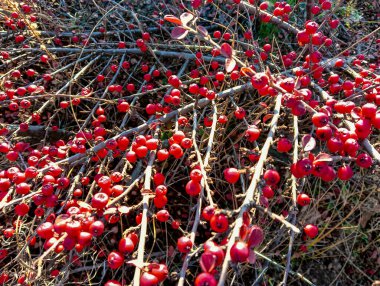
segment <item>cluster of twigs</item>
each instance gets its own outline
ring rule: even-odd
[[[113,278],[127,284],[138,285],[147,263],[164,263],[170,269],[166,283],[191,284],[200,270],[199,257],[207,240],[213,240],[224,245],[225,255],[218,277],[218,285],[256,285],[276,279],[286,285],[290,282],[314,285],[310,272],[304,275],[305,268],[291,262],[308,254],[299,250],[300,246],[326,245],[332,233],[372,196],[376,183],[371,174],[377,170],[380,157],[377,146],[378,130],[361,142],[361,148],[374,159],[373,167],[343,186],[350,194],[360,187],[360,202],[350,211],[340,208],[331,218],[341,217],[341,222],[326,226],[314,240],[307,241],[301,234],[303,226],[313,220],[308,213],[297,206],[297,193],[313,193],[313,206],[326,205],[325,193],[333,190],[332,184],[313,178],[298,179],[291,174],[289,166],[307,155],[301,137],[315,131],[309,119],[319,108],[305,104],[309,113],[302,117],[292,115],[284,105],[285,90],[276,82],[276,78],[291,76],[302,66],[303,58],[312,47],[298,47],[297,35],[311,14],[303,15],[301,3],[296,4],[293,11],[295,19],[288,22],[245,1],[210,3],[195,11],[180,1],[148,1],[150,5],[128,1],[56,1],[28,2],[37,18],[37,25],[22,9],[23,3],[7,0],[0,4],[1,30],[0,94],[6,91],[7,81],[11,81],[16,97],[0,100],[2,141],[14,149],[21,142],[25,146],[14,161],[1,154],[1,172],[15,166],[22,173],[28,168],[29,151],[48,147],[37,163],[38,176],[28,181],[32,187],[28,194],[18,195],[13,185],[1,198],[1,248],[9,252],[0,261],[2,277],[8,275],[8,285],[16,285],[21,277],[37,285],[67,285],[74,283],[102,285]],[[38,226],[66,212],[68,206],[82,204],[88,208],[95,193],[99,191],[95,178],[97,174],[110,175],[117,172],[121,173],[123,192],[108,201],[104,214],[91,209],[90,216],[95,216],[105,224],[105,232],[82,251],[73,250],[56,252],[56,248],[65,238],[64,234],[47,248],[35,232]],[[379,28],[350,43],[342,43],[339,33],[348,33],[343,24],[333,33],[323,21],[319,28],[337,44],[336,49],[320,47],[325,57],[320,63],[325,73],[338,72],[343,77],[352,80],[371,63],[376,63],[376,40]],[[183,131],[193,144],[180,159],[157,160],[157,150],[149,151],[148,155],[134,163],[127,160],[126,155],[131,147],[118,153],[108,148],[109,143],[127,136],[132,143],[140,134],[159,140],[161,149],[169,147],[170,136],[178,131]],[[239,237],[246,212],[265,232],[265,243],[255,250],[257,260],[254,265],[232,263],[230,250]],[[33,198],[41,194],[41,178],[51,171],[52,165],[61,169],[61,177],[69,178],[70,184],[65,190],[56,189],[56,205],[45,208],[44,216],[36,216]],[[138,242],[133,253],[125,257],[129,263],[116,270],[109,269],[106,262],[108,253],[116,249],[120,239],[131,233],[138,234]],[[154,202],[155,174],[164,174],[168,191],[166,208],[170,214],[169,222],[159,223],[155,215],[157,211]],[[208,205],[228,214],[230,227],[224,234],[213,233],[202,217],[202,211]],[[282,180],[275,199],[266,204],[262,201],[263,171],[274,166],[280,172]],[[258,33],[260,25],[275,25],[284,39],[281,44],[274,37],[268,59],[261,58],[263,40]],[[259,95],[250,82],[250,71],[266,73],[277,95],[273,97]],[[86,140],[84,151],[73,153],[66,147],[63,158],[49,154],[58,140],[67,146],[80,134],[93,133]],[[197,198],[189,197],[184,190],[191,171],[196,165],[202,173],[201,192]],[[184,11],[192,16],[184,38],[176,33],[172,24],[164,21],[164,15],[181,15]],[[182,80],[180,105],[165,104],[165,98],[174,88],[168,82],[169,72]],[[207,88],[217,94],[211,99],[188,93],[189,84],[200,82],[203,76],[208,78]],[[312,79],[310,87],[316,100],[325,102],[332,98],[322,83]],[[241,70],[239,79],[231,80],[222,43],[228,43],[234,51],[226,56]],[[275,150],[275,141],[284,136],[292,140],[292,153],[282,155]],[[364,96],[378,87],[380,82],[374,80],[366,90],[357,89],[350,99],[359,105],[364,101]],[[244,132],[250,125],[260,125],[261,138],[253,144],[244,139]],[[224,180],[223,171],[229,167],[238,168],[241,175],[238,183],[232,186]],[[176,250],[177,239],[182,236],[189,236],[194,247],[184,256]],[[3,23],[16,12],[25,24],[24,28],[11,29]],[[43,91],[17,96],[17,87],[43,86]],[[282,55],[295,50],[298,56],[292,66],[285,67]],[[10,110],[9,104],[22,99],[31,102],[31,108]],[[341,125],[355,133],[354,117],[344,114]],[[30,206],[27,216],[16,216],[14,209],[22,203]],[[361,65],[352,65],[358,45],[365,57]],[[152,115],[145,112],[148,104],[161,104],[162,110]],[[231,34],[230,40],[216,39],[212,33],[216,30]],[[24,74],[29,68],[37,71],[35,76],[14,77],[15,70]],[[240,107],[248,112],[243,120],[236,119],[233,112]],[[130,105],[127,113],[120,113],[117,107],[123,99]],[[137,44],[144,33],[150,33],[143,50]],[[338,70],[334,65],[336,60],[344,57],[347,63]],[[334,156],[332,162],[350,161],[349,156]],[[95,127],[104,128],[101,140],[94,135]],[[224,71],[225,81],[216,80],[217,71]],[[105,120],[100,123],[97,111],[104,109]],[[15,234],[9,239],[3,233],[11,227]],[[259,155],[252,163],[248,158],[253,151]],[[376,280],[366,273],[363,278],[366,282]],[[88,185],[81,183],[84,176],[92,179]],[[269,17],[269,24],[259,22],[262,17]],[[243,38],[245,32],[252,32],[253,38]],[[222,115],[228,119],[226,125],[219,122]],[[20,34],[25,37],[21,43],[15,41]],[[121,91],[109,91],[117,85],[121,86]],[[336,10],[332,9],[326,16],[333,17]],[[324,152],[322,144],[313,151]],[[213,56],[213,50],[222,51],[221,55]],[[245,54],[246,50],[253,51],[253,58]],[[134,84],[135,90],[128,91],[128,84]],[[82,195],[75,196],[76,189],[82,189]],[[277,274],[268,273],[268,268],[275,269]],[[68,108],[62,108],[62,102],[68,102]],[[41,56],[47,56],[48,62],[41,61]],[[99,81],[98,75],[104,75],[105,80]],[[345,57],[347,51],[351,51],[352,57]],[[308,207],[312,214],[317,207]],[[180,227],[171,227],[179,221]],[[114,223],[110,217],[118,217]],[[308,10],[312,1],[307,1]]]

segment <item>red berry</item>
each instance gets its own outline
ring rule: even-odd
[[[238,107],[234,112],[235,117],[240,120],[244,119],[246,115],[246,110],[245,112],[244,108],[240,107]]]
[[[231,260],[236,263],[240,262],[244,262],[247,261],[249,254],[249,250],[248,246],[245,242],[239,241],[240,242],[235,242],[233,246],[231,247],[230,252]]]
[[[253,142],[255,141],[259,138],[260,134],[260,130],[255,126],[252,126],[248,128],[245,133],[245,136],[249,142]]]
[[[212,274],[208,273],[200,273],[196,278],[194,284],[196,286],[215,286],[217,285],[217,281]]]
[[[371,157],[367,154],[365,153],[361,153],[363,154],[359,154],[356,159],[356,163],[359,167],[364,168],[368,168],[372,166],[373,161]]]
[[[343,166],[338,169],[338,175],[339,179],[344,180],[348,180],[352,178],[353,174],[353,172],[350,166]]]
[[[160,282],[164,281],[167,277],[169,272],[167,266],[164,264],[159,264],[153,263],[148,266],[149,270],[149,273],[155,276],[156,276],[159,281]]]
[[[317,32],[317,31],[319,27],[319,26],[316,22],[312,21],[309,21],[305,26],[306,32],[310,35],[311,35]]]
[[[107,205],[109,198],[107,194],[102,192],[100,192],[96,194],[92,197],[91,204],[93,208],[102,209]]]
[[[251,77],[251,82],[252,86],[256,89],[261,89],[269,83],[269,79],[267,75],[263,73],[256,73],[255,75]]]
[[[229,226],[228,219],[225,214],[216,214],[212,216],[210,220],[210,225],[212,230],[218,233],[222,233],[226,231],[227,230]]]
[[[185,189],[187,194],[189,194],[191,196],[197,196],[199,195],[201,191],[201,187],[200,183],[196,181],[190,180],[186,185]]]
[[[116,251],[114,251],[109,254],[107,259],[108,265],[111,269],[115,269],[119,268],[123,265],[124,261],[124,258],[122,254]]]
[[[293,147],[292,143],[289,139],[285,138],[280,138],[278,142],[277,143],[277,151],[281,153],[285,153],[289,152],[292,148]]]
[[[192,248],[193,244],[190,238],[182,236],[182,237],[179,238],[177,242],[177,247],[180,253],[186,253],[190,252],[191,248]]]
[[[313,124],[317,127],[322,127],[327,125],[329,121],[329,116],[324,113],[320,112],[316,112],[318,113],[313,114],[312,119]]]
[[[306,194],[299,194],[297,197],[297,203],[301,206],[305,206],[310,204],[310,197]]]
[[[240,175],[239,171],[235,168],[228,168],[224,170],[223,174],[226,181],[232,184],[234,184],[239,180],[240,176]]]
[[[273,190],[270,186],[265,186],[262,188],[262,192],[264,197],[269,199],[274,197],[274,193],[275,194]]]
[[[169,220],[170,216],[169,212],[166,210],[159,210],[161,211],[157,212],[156,216],[157,220],[161,222],[165,222]]]
[[[313,238],[317,236],[318,234],[318,227],[314,225],[310,224],[309,224],[305,226],[304,229],[305,234],[310,238]]]
[[[280,180],[280,176],[277,171],[273,170],[267,170],[264,174],[263,178],[269,186],[277,185]]]
[[[127,237],[125,238],[123,238],[119,241],[118,248],[119,251],[124,254],[126,253],[130,253],[134,251],[135,246],[131,238]]]

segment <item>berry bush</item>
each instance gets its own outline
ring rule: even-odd
[[[0,8],[0,285],[181,285],[209,286],[243,285],[379,285],[379,225],[380,29],[372,14],[379,16],[380,5],[375,1],[294,0],[283,1],[235,0],[193,0],[189,1],[113,0],[1,0]]]

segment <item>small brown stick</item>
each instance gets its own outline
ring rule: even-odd
[[[293,174],[292,177],[292,204],[290,213],[292,216],[291,224],[295,225],[297,218],[297,182],[296,178]],[[292,229],[290,232],[289,246],[288,249],[287,258],[284,275],[281,286],[286,286],[288,275],[289,275],[292,252],[292,251],[294,240],[294,232]],[[293,116],[294,139],[293,146],[294,146],[293,157],[293,163],[296,163],[298,160],[298,138],[299,134],[298,125],[298,118],[297,116]]]
[[[194,244],[196,234],[200,221],[201,212],[202,206],[202,200],[204,196],[204,189],[206,188],[207,193],[207,197],[211,206],[213,206],[213,202],[210,190],[207,183],[207,175],[204,166],[207,166],[209,157],[207,154],[211,151],[214,134],[217,120],[216,119],[216,108],[213,100],[214,108],[214,112],[212,129],[210,135],[208,146],[208,151],[203,162],[200,154],[198,146],[196,141],[197,121],[197,111],[194,107],[193,118],[193,127],[192,136],[193,144],[201,170],[202,174],[201,187],[201,191],[198,198],[196,206],[196,212],[195,217],[190,235],[190,239]],[[189,262],[191,258],[191,254],[187,253],[184,259],[180,273],[180,277],[178,282],[178,286],[183,286],[185,281],[187,271]]]
[[[256,251],[254,251],[256,255],[264,259],[274,265],[282,269],[285,269],[285,267],[259,252],[255,250]],[[289,272],[290,274],[298,277],[303,281],[307,283],[308,285],[313,286],[317,286],[301,274],[297,272],[290,270]]]
[[[33,264],[36,265],[36,264],[38,265],[37,278],[41,276],[42,268],[42,264],[45,257],[56,248],[57,245],[61,242],[67,237],[67,233],[65,233],[57,240],[52,244],[50,248],[45,251]]]
[[[258,182],[259,182],[266,158],[267,158],[269,149],[272,142],[276,130],[277,124],[280,114],[282,94],[281,93],[277,96],[274,111],[274,115],[271,120],[270,129],[267,138],[261,151],[260,159],[257,163],[253,177],[249,186],[246,192],[245,198],[240,209],[238,216],[235,221],[235,225],[232,231],[227,247],[225,258],[223,264],[218,286],[223,286],[225,282],[229,265],[231,259],[230,255],[230,251],[235,242],[236,239],[239,235],[240,228],[243,222],[243,215],[249,208],[254,196]]]
[[[145,175],[144,188],[142,191],[143,200],[142,201],[143,207],[142,218],[141,223],[140,236],[137,253],[137,265],[141,265],[144,259],[145,245],[146,238],[147,234],[148,214],[149,204],[149,200],[151,197],[151,193],[150,189],[151,185],[152,167],[156,157],[156,150],[152,150],[149,157],[149,161],[145,171]],[[140,279],[141,269],[136,265],[133,282],[133,286],[140,286]],[[156,133],[154,137],[157,138],[159,129],[157,127]]]
[[[298,227],[297,227],[293,224],[289,222],[281,216],[277,214],[272,212],[267,208],[265,208],[261,206],[254,202],[250,202],[248,205],[248,208],[254,208],[265,213],[266,214],[272,219],[275,221],[277,221],[281,222],[284,226],[288,228],[292,231],[296,233],[300,233],[300,231]]]
[[[306,20],[311,20],[313,17],[312,8],[314,5],[314,0],[307,0],[306,9]]]
[[[125,191],[108,203],[107,207],[113,206],[115,204],[127,195],[137,184],[143,176],[144,176],[145,172],[140,175],[129,185]]]

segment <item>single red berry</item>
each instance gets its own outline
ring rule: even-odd
[[[350,166],[346,165],[347,166],[343,166],[338,169],[338,178],[342,180],[348,180],[352,178],[353,174],[352,168]]]
[[[240,262],[244,262],[247,261],[249,254],[249,250],[248,246],[245,242],[239,241],[237,243],[236,241],[232,247],[231,246],[230,252],[231,260],[236,263]]]
[[[275,170],[267,170],[264,174],[263,178],[269,186],[272,186],[278,184],[280,180],[280,176],[278,172]]]
[[[250,126],[245,132],[245,136],[249,142],[253,142],[257,140],[259,138],[260,134],[260,130],[255,126]]]
[[[192,248],[193,244],[190,238],[183,236],[179,238],[177,242],[177,247],[180,253],[186,253],[190,252],[191,248]]]
[[[262,193],[264,197],[269,199],[274,197],[275,194],[273,190],[270,186],[264,186],[262,189]]]
[[[201,187],[200,183],[196,181],[190,180],[186,185],[185,189],[187,194],[189,194],[191,196],[197,196],[199,195],[201,191]]]
[[[285,153],[289,152],[292,148],[293,147],[292,143],[289,139],[285,138],[280,138],[277,143],[277,151],[281,153]]]
[[[309,224],[304,227],[304,233],[310,238],[315,238],[318,234],[318,227],[314,225],[310,224]]]
[[[109,254],[107,259],[108,265],[111,269],[115,269],[119,268],[123,265],[124,261],[124,257],[123,256],[120,252],[114,251]]]
[[[327,125],[329,121],[329,116],[324,113],[320,112],[316,112],[318,113],[313,114],[312,119],[313,124],[317,127],[322,127]]]
[[[225,214],[216,214],[212,216],[210,220],[210,225],[212,230],[218,233],[222,233],[226,231],[227,230],[229,226],[228,219]]]
[[[135,245],[131,239],[132,238],[126,237],[120,240],[118,245],[118,249],[121,253],[125,254],[126,253],[130,253],[134,251]]]
[[[297,196],[297,202],[300,206],[304,206],[309,205],[311,200],[310,201],[310,197],[306,194],[302,193]]]
[[[359,167],[364,168],[368,168],[372,166],[373,162],[372,157],[365,153],[361,153],[363,154],[359,154],[356,159],[356,163]]]
[[[140,285],[143,286],[154,286],[158,285],[159,281],[157,277],[154,275],[147,272],[144,272],[140,278]]]
[[[170,216],[169,212],[166,210],[160,210],[160,211],[156,213],[156,217],[158,221],[163,222],[165,222],[169,220]]]
[[[256,73],[255,75],[251,77],[251,82],[252,86],[256,89],[261,89],[269,83],[269,79],[267,75],[264,73]]]
[[[196,286],[215,286],[217,285],[217,281],[212,274],[204,272],[204,273],[199,274],[196,278],[194,284]]]
[[[232,184],[234,184],[239,180],[240,176],[240,175],[239,171],[235,168],[228,168],[224,170],[223,174],[226,181]]]

